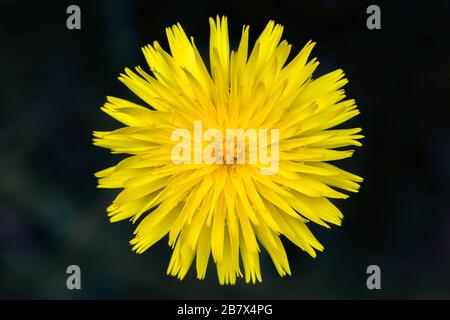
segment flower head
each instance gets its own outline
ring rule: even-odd
[[[173,251],[167,273],[183,279],[195,260],[198,279],[204,279],[210,255],[215,263],[220,284],[234,284],[237,277],[245,277],[246,282],[261,281],[259,255],[262,248],[267,251],[281,277],[292,272],[280,237],[284,236],[313,257],[324,248],[306,226],[309,221],[328,228],[330,224],[341,225],[342,213],[328,200],[348,198],[342,191],[356,192],[362,179],[327,162],[350,157],[354,151],[340,149],[349,146],[360,146],[360,128],[346,129],[331,129],[359,114],[354,100],[345,100],[344,86],[347,82],[341,69],[315,79],[311,77],[318,64],[316,59],[308,59],[315,43],[310,42],[288,63],[291,45],[281,40],[283,27],[270,21],[251,50],[249,46],[249,27],[243,27],[241,39],[236,51],[230,51],[226,18],[210,19],[209,71],[205,65],[193,40],[188,38],[179,23],[166,30],[171,53],[167,53],[157,42],[142,49],[152,74],[139,67],[134,71],[128,69],[118,78],[143,101],[139,104],[109,96],[102,110],[126,126],[113,131],[94,133],[94,144],[130,156],[114,166],[97,173],[100,188],[119,188],[123,189],[107,210],[111,222],[127,219],[138,224],[131,242],[135,251],[140,254],[167,235]]]

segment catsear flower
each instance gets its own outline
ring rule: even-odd
[[[315,43],[309,41],[300,52],[287,63],[292,46],[281,39],[283,27],[270,21],[251,50],[249,46],[249,27],[244,27],[237,51],[231,51],[229,46],[227,18],[210,19],[209,70],[205,65],[193,40],[188,38],[179,23],[166,30],[171,53],[167,52],[156,42],[142,49],[151,73],[138,66],[134,71],[128,69],[118,78],[142,100],[140,104],[109,96],[102,110],[126,126],[113,131],[94,132],[94,144],[129,156],[114,166],[96,173],[100,188],[123,188],[107,210],[111,222],[127,219],[138,223],[132,243],[134,251],[141,253],[166,236],[173,251],[167,273],[183,280],[194,260],[198,279],[204,279],[210,255],[216,264],[219,284],[235,284],[237,277],[245,277],[246,282],[261,281],[259,253],[265,248],[280,275],[292,274],[280,236],[284,236],[313,257],[324,248],[306,226],[309,221],[328,228],[330,224],[340,225],[343,215],[328,199],[346,199],[345,191],[357,192],[362,179],[327,162],[351,157],[354,151],[341,149],[350,146],[360,146],[360,128],[333,129],[359,113],[354,100],[346,99],[343,87],[347,82],[341,69],[314,79],[312,75],[319,63],[316,59],[308,59]],[[239,135],[231,138],[225,134],[230,129],[242,129],[245,143],[238,144]],[[270,155],[271,163],[262,161],[262,150]],[[216,135],[207,137],[206,130],[214,128]],[[204,161],[209,151],[215,161]],[[178,129],[189,136],[173,135]],[[183,155],[174,160],[175,149]],[[180,136],[187,144],[180,148]]]

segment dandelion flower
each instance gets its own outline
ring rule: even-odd
[[[110,149],[114,153],[130,155],[116,165],[96,173],[100,188],[123,188],[107,210],[111,222],[128,219],[137,224],[131,244],[137,253],[142,253],[166,236],[173,251],[166,273],[183,280],[195,259],[197,278],[204,279],[210,257],[215,263],[220,284],[235,284],[237,277],[244,277],[247,283],[261,281],[260,252],[266,250],[280,276],[292,274],[281,237],[285,237],[313,257],[324,249],[306,225],[311,222],[328,228],[332,225],[340,225],[343,215],[329,199],[344,199],[349,196],[342,192],[357,192],[363,179],[328,162],[352,157],[353,150],[341,149],[350,146],[360,146],[360,128],[332,129],[359,114],[354,100],[346,99],[343,87],[347,82],[341,69],[314,79],[313,74],[319,61],[308,58],[315,44],[309,41],[300,52],[288,62],[291,46],[282,37],[283,27],[270,20],[251,50],[249,46],[249,27],[244,25],[237,51],[230,50],[226,17],[210,19],[209,70],[205,65],[192,38],[188,38],[179,23],[166,30],[170,52],[165,51],[157,41],[142,48],[150,73],[137,66],[134,71],[127,68],[118,78],[142,100],[140,104],[109,96],[102,110],[126,126],[113,131],[94,131],[94,145]],[[266,141],[258,140],[260,148],[277,145],[278,160],[276,170],[268,174],[261,173],[265,165],[248,157],[242,163],[219,161],[211,163],[192,161],[206,152],[207,144],[204,140],[201,149],[191,148],[183,149],[188,161],[180,163],[173,160],[173,149],[179,142],[173,139],[174,131],[181,128],[195,137],[195,121],[201,121],[204,130],[215,128],[224,133],[227,129],[276,129],[279,135]],[[231,151],[234,158],[247,151],[251,155],[250,137]],[[224,141],[224,149],[213,149],[211,154],[223,161],[230,151]]]

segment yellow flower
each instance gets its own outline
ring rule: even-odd
[[[170,50],[168,54],[157,42],[142,49],[152,75],[137,67],[135,72],[127,68],[119,79],[144,102],[140,104],[109,96],[102,110],[126,126],[113,131],[94,132],[94,144],[130,156],[114,166],[97,173],[100,188],[123,188],[121,192],[107,209],[111,222],[127,219],[139,223],[131,243],[136,253],[142,253],[166,235],[173,250],[167,273],[183,280],[195,258],[197,277],[203,280],[211,254],[216,266],[220,284],[235,284],[237,277],[245,276],[246,282],[261,281],[259,254],[262,248],[267,251],[280,275],[292,274],[280,235],[284,236],[313,257],[324,248],[306,226],[309,221],[329,228],[329,224],[340,225],[343,215],[327,198],[344,199],[349,197],[341,191],[357,192],[363,179],[326,162],[350,157],[354,151],[333,149],[349,146],[360,146],[360,128],[346,129],[330,129],[359,114],[354,100],[345,100],[344,86],[347,82],[341,69],[315,79],[311,77],[318,64],[316,59],[307,60],[315,43],[310,42],[287,64],[291,45],[281,40],[283,27],[270,21],[250,51],[248,43],[249,28],[244,26],[237,51],[230,51],[226,17],[218,18],[210,20],[210,73],[205,65],[192,39],[188,39],[180,24],[166,29]],[[265,175],[262,170],[268,166],[260,158],[252,162],[250,156],[253,146],[249,137],[233,148],[227,148],[228,139],[220,140],[211,154],[218,162],[208,163],[201,157],[207,153],[205,130],[213,128],[224,136],[228,129],[254,129],[260,132],[279,132],[267,141],[258,136],[258,150],[274,146],[271,150],[273,165]],[[184,145],[182,158],[174,159],[174,148],[180,144],[173,136],[179,128],[190,134],[185,142],[196,136],[204,141],[194,141],[194,147]],[[200,137],[196,131],[196,123],[203,125]],[[244,163],[237,163],[239,154],[244,154]]]

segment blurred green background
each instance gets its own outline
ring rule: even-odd
[[[323,1],[274,0],[228,1],[119,1],[3,1],[0,8],[0,298],[77,299],[130,298],[255,298],[293,299],[302,298],[450,298],[450,37],[450,1],[408,1],[374,2],[382,8],[382,30],[369,31],[366,27],[366,7],[373,2],[328,0]],[[362,126],[366,137],[353,158],[338,163],[365,178],[361,191],[348,200],[335,202],[345,214],[343,227],[330,229],[312,228],[326,249],[314,260],[285,240],[293,276],[280,279],[267,255],[262,255],[263,283],[255,285],[218,286],[214,265],[210,264],[205,282],[196,280],[193,267],[183,282],[165,275],[171,251],[164,240],[141,255],[134,255],[128,242],[134,227],[128,222],[110,224],[104,210],[118,192],[111,190],[98,190],[92,173],[118,162],[122,157],[91,145],[91,131],[115,129],[120,125],[99,110],[107,94],[138,101],[116,78],[125,67],[146,66],[140,48],[156,39],[167,49],[164,27],[180,22],[188,34],[194,36],[203,56],[207,54],[209,34],[208,16],[228,15],[232,47],[236,47],[243,24],[250,25],[251,41],[255,39],[270,18],[285,26],[285,37],[297,52],[310,38],[319,42],[313,53],[321,63],[317,75],[342,67],[350,80],[346,88],[348,96],[356,99],[362,113],[347,126]],[[72,32],[66,28],[66,8],[71,4],[80,5],[82,15],[82,30]],[[382,290],[369,291],[366,287],[366,267],[372,264],[380,265],[382,273]],[[82,272],[82,290],[66,290],[66,267],[72,264],[80,265]]]

